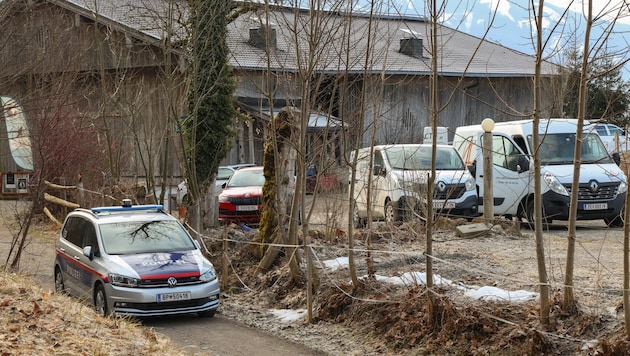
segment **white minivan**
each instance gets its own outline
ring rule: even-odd
[[[379,145],[360,149],[352,152],[351,159],[357,158],[355,187],[353,199],[355,206],[355,227],[365,226],[369,208],[371,211],[373,220],[397,221],[409,218],[414,214],[426,215],[426,186],[431,169],[432,146],[428,144],[396,144],[392,145]],[[473,217],[478,215],[478,200],[474,178],[466,168],[459,153],[450,145],[437,145],[435,166],[436,170],[433,195],[433,209],[438,213],[450,216]]]
[[[574,153],[578,120],[572,119],[548,119],[540,121],[539,130],[542,188],[543,223],[549,223],[553,220],[568,220],[571,189],[578,189],[577,219],[582,220],[604,219],[608,225],[623,226],[621,214],[624,205],[627,182],[624,173],[609,154],[598,135],[585,129],[581,149],[581,164],[578,187],[573,187]],[[533,119],[496,123],[492,131],[493,193],[493,214],[509,217],[525,218],[531,224],[534,220],[534,187],[532,154],[534,151],[532,135],[533,129]],[[483,132],[481,125],[457,127],[452,145],[458,150],[476,178],[481,211],[483,211],[483,163],[481,147]]]

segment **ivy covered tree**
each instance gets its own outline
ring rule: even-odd
[[[200,212],[199,205],[203,191],[214,179],[220,162],[229,153],[234,133],[233,123],[237,113],[234,106],[234,93],[237,83],[232,76],[228,61],[229,50],[226,42],[227,28],[232,1],[223,0],[189,0],[190,10],[190,37],[189,70],[188,117],[182,124],[187,148],[185,152],[186,175],[188,180],[188,196],[193,209],[192,220],[193,226],[200,227]]]
[[[591,63],[589,76],[590,80],[587,85],[587,97],[585,119],[590,120],[602,120],[614,123],[622,127],[630,123],[630,118],[627,112],[630,100],[627,82],[622,78],[620,66],[607,56]],[[565,117],[577,117],[578,105],[578,90],[581,73],[580,72],[581,54],[574,52],[567,56],[567,67],[565,97],[563,111]]]

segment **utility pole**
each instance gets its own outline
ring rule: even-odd
[[[492,154],[493,150],[492,135],[492,131],[494,128],[494,122],[491,118],[486,118],[482,121],[481,126],[484,132],[483,135],[482,149],[483,163],[483,216],[485,223],[489,224],[492,220],[494,216],[493,213],[493,171]]]

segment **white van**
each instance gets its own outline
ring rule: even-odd
[[[629,145],[630,141],[624,130],[618,126],[610,123],[598,122],[592,122],[585,127],[585,132],[596,131],[599,135],[604,145],[611,154],[615,152],[624,152],[629,150]]]
[[[364,227],[370,205],[373,220],[383,220],[391,222],[410,218],[414,212],[426,217],[426,185],[431,169],[432,146],[428,144],[399,144],[395,145],[381,145],[365,148],[352,152],[352,160],[356,154],[357,160],[355,190],[353,199],[355,204],[355,226]],[[434,184],[433,207],[437,212],[451,216],[472,217],[478,215],[477,198],[474,178],[467,169],[457,151],[450,145],[436,145],[436,178]],[[371,175],[371,189],[368,189],[368,182]]]
[[[533,199],[534,189],[532,153],[534,149],[532,141],[533,120],[523,120],[496,123],[493,132],[493,177],[494,215],[502,215],[510,218],[514,216],[533,222],[534,212]],[[583,136],[579,185],[577,216],[579,220],[604,219],[608,225],[623,226],[623,221],[620,215],[624,206],[627,183],[625,175],[606,150],[599,136],[595,133],[585,132]],[[540,121],[539,129],[542,184],[543,223],[549,223],[553,220],[568,220],[570,196],[572,185],[574,165],[574,151],[577,128],[577,119],[550,119]],[[483,205],[483,163],[481,147],[483,132],[480,124],[456,128],[453,145],[460,153],[477,181],[478,194],[480,198],[479,205]]]

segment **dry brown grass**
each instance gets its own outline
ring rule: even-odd
[[[0,272],[0,355],[166,355],[185,355],[169,340],[150,329],[144,328],[130,320],[119,318],[104,318],[97,315],[91,308],[67,296],[49,292],[37,286],[35,282],[21,275]]]

